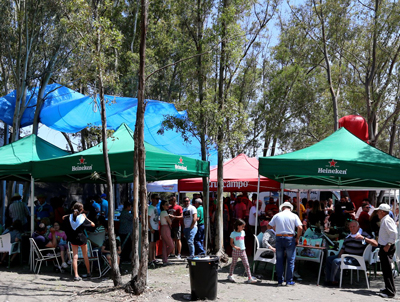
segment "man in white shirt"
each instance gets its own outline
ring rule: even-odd
[[[184,228],[184,235],[187,240],[188,245],[189,249],[189,256],[194,256],[195,251],[194,242],[194,238],[197,232],[197,208],[190,204],[190,200],[187,196],[184,200],[183,216]]]
[[[254,234],[255,232],[256,217],[257,213],[256,209],[256,205],[255,204],[250,208],[249,215],[249,219],[248,221],[250,228],[251,233]],[[262,202],[260,199],[258,202],[258,215],[260,216],[261,211],[260,211],[262,206]]]
[[[286,251],[287,261],[286,285],[294,285],[293,279],[293,275],[296,253],[295,255],[296,246],[302,233],[302,224],[299,218],[296,214],[292,213],[293,207],[289,201],[283,203],[280,207],[281,212],[275,215],[269,223],[270,226],[275,227],[276,237],[276,269],[278,281],[278,286],[283,286],[284,259],[284,255]],[[297,238],[296,235],[296,227],[297,229]]]
[[[379,295],[384,298],[392,298],[396,295],[396,290],[391,266],[394,253],[395,253],[395,242],[398,234],[396,224],[392,218],[388,215],[391,210],[389,204],[382,204],[376,209],[381,222],[379,233],[378,242],[380,248],[379,251],[379,255],[385,284],[385,288],[380,290]]]
[[[157,194],[152,194],[151,196],[151,200],[152,204],[148,206],[148,225],[149,231],[148,235],[149,241],[149,264],[156,261],[156,243],[159,239],[159,215],[157,207],[158,201],[159,203],[159,198]]]

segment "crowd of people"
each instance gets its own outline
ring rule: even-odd
[[[244,211],[249,207],[242,206],[243,200],[235,202],[232,207],[237,220],[248,219],[250,232],[254,231],[252,224],[254,214],[258,209],[260,220],[260,228],[264,232],[261,244],[262,247],[267,249],[260,257],[271,258],[276,257],[276,267],[278,286],[282,286],[285,279],[287,286],[294,285],[296,249],[299,239],[310,226],[313,231],[318,230],[337,240],[342,238],[343,244],[337,254],[327,257],[325,268],[325,284],[329,286],[337,286],[339,282],[341,261],[341,256],[345,254],[357,256],[362,256],[368,244],[374,248],[379,247],[379,256],[383,273],[385,286],[378,294],[384,298],[393,298],[396,293],[392,271],[391,264],[395,249],[395,242],[398,237],[397,229],[398,223],[398,207],[393,214],[391,207],[383,202],[376,210],[368,199],[364,199],[361,206],[357,209],[349,197],[343,196],[335,205],[331,198],[326,201],[304,200],[299,205],[296,198],[292,199],[285,195],[283,204],[278,209],[272,197],[262,212],[261,203],[252,198],[251,208],[247,217]],[[344,263],[348,265],[359,265],[357,259],[349,256],[344,258]],[[246,270],[248,266],[247,258],[240,255]],[[233,281],[232,267],[227,279]],[[232,266],[236,263],[237,255],[233,255]],[[284,274],[284,266],[286,256],[286,274]],[[237,213],[244,216],[238,218]],[[237,244],[232,245],[235,249]]]
[[[338,254],[327,257],[325,268],[326,284],[336,286],[339,280],[341,254],[362,255],[367,244],[380,248],[379,253],[386,287],[379,293],[384,297],[393,297],[396,293],[390,264],[395,251],[394,243],[397,238],[397,226],[399,222],[398,207],[394,213],[389,205],[383,203],[376,210],[367,198],[363,200],[358,210],[348,196],[342,196],[336,204],[330,199],[322,201],[304,199],[298,203],[296,197],[284,196],[283,203],[278,208],[277,201],[272,197],[264,204],[253,193],[250,200],[245,192],[237,196],[233,195],[223,198],[223,235],[225,250],[231,249],[232,261],[228,277],[229,281],[235,281],[233,274],[238,259],[241,259],[247,273],[248,283],[258,282],[251,274],[247,257],[245,236],[255,234],[256,228],[264,233],[260,245],[267,249],[261,256],[267,258],[276,257],[276,268],[278,285],[295,285],[294,280],[298,275],[294,268],[296,255],[295,251],[301,237],[308,228],[317,229],[323,232],[333,240],[343,240],[343,245]],[[85,204],[75,203],[67,205],[65,196],[54,198],[47,202],[45,195],[38,195],[34,210],[36,229],[32,236],[39,249],[54,248],[61,254],[61,269],[72,265],[74,272],[74,281],[91,275],[86,248],[87,238],[90,233],[107,233],[108,202],[105,194],[88,198]],[[181,240],[185,238],[188,248],[188,256],[202,255],[206,253],[204,246],[204,222],[207,216],[204,212],[201,194],[194,194],[192,199],[184,197],[180,206],[175,195],[169,196],[168,200],[161,200],[157,194],[152,194],[148,208],[149,265],[157,265],[157,241],[162,239],[162,265],[168,265],[171,257],[181,258],[182,244]],[[19,194],[15,194],[6,210],[7,217],[6,228],[3,234],[10,233],[12,242],[19,242],[24,231],[28,230],[30,211]],[[125,202],[119,220],[117,243],[118,262],[131,260],[131,236],[133,224],[132,203]],[[217,207],[215,199],[211,197],[208,206],[211,230],[210,249],[212,250],[216,232],[216,219]],[[79,246],[82,250],[87,271],[85,275],[79,276],[77,268],[78,252]],[[111,262],[109,241],[107,236],[102,244],[95,248]],[[344,263],[358,265],[357,260],[347,256]],[[287,262],[287,269],[284,280],[284,257]],[[0,264],[4,262],[7,255],[3,254],[0,259]],[[68,241],[73,252],[69,253]]]
[[[72,265],[74,272],[74,280],[82,280],[77,271],[78,247],[82,250],[87,271],[82,277],[91,277],[87,252],[87,238],[92,233],[105,233],[105,240],[99,244],[92,243],[93,248],[98,250],[99,255],[104,255],[111,263],[108,235],[108,225],[107,221],[108,213],[108,203],[106,194],[88,197],[84,204],[75,201],[68,203],[65,196],[55,197],[47,201],[47,197],[43,194],[38,194],[34,207],[34,224],[35,230],[31,235],[39,249],[51,248],[55,248],[61,259],[61,265],[55,269],[61,270],[65,269]],[[15,193],[6,209],[6,218],[5,229],[2,234],[10,233],[11,242],[17,242],[22,240],[23,234],[29,234],[30,226],[30,217],[31,213],[25,202],[23,202],[20,194]],[[119,256],[118,263],[121,256],[124,261],[130,261],[131,257],[131,236],[133,225],[133,217],[131,211],[132,204],[126,201],[119,217],[119,227],[117,230],[117,252]],[[3,253],[0,258],[0,265],[6,262],[7,253]],[[123,251],[121,248],[121,241],[126,247]],[[11,260],[12,261],[17,254],[13,254]],[[70,243],[70,252],[67,244]]]

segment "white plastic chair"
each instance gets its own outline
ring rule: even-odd
[[[253,259],[253,272],[254,274],[255,270],[256,261],[273,264],[272,279],[273,280],[274,280],[274,276],[276,260],[276,255],[274,252],[274,257],[272,258],[265,258],[261,257],[261,254],[265,251],[270,250],[266,248],[260,248],[261,244],[259,241],[258,237],[254,234],[253,234],[256,244],[256,252]]]
[[[33,238],[29,238],[31,245],[31,261],[32,264],[31,268],[35,274],[36,268],[39,275],[42,262],[52,261],[56,261],[57,265],[58,268],[62,268],[61,267],[57,258],[61,255],[56,253],[55,248],[51,248],[39,249],[34,239]]]
[[[92,249],[91,241],[89,239],[87,242],[87,250],[89,262],[91,263],[91,272],[93,272],[93,262],[97,262],[97,263],[99,270],[99,276],[95,278],[92,279],[96,279],[102,277],[102,272],[100,264],[100,260],[99,256],[98,251]],[[80,247],[78,247],[78,265],[82,262],[84,262],[84,258]],[[73,254],[72,247],[70,242],[68,242],[68,249],[71,257],[71,261],[73,258]],[[73,273],[73,267],[71,264],[71,276]]]
[[[319,285],[320,277],[322,269],[323,262],[324,256],[324,250],[322,249],[312,249],[313,248],[311,247],[316,245],[314,244],[318,242],[321,248],[323,239],[321,238],[317,239],[305,238],[307,240],[307,244],[311,249],[315,254],[315,257],[311,257],[303,256],[301,255],[301,251],[305,248],[301,247],[296,247],[296,261],[306,261],[320,263],[319,270],[318,278],[317,281],[317,285]],[[303,242],[304,238],[301,238],[301,242]]]
[[[8,267],[10,267],[11,257],[11,255],[20,253],[20,244],[19,240],[18,242],[11,243],[11,234],[9,233],[5,234],[0,236],[0,253],[6,252],[9,255],[8,260]]]
[[[366,263],[370,263],[368,262],[371,261],[372,247],[372,245],[368,244],[364,251],[362,256],[353,255],[349,254],[342,254],[341,257],[341,264],[340,269],[341,267],[340,280],[340,285],[339,285],[341,288],[342,282],[343,270],[346,269],[353,270],[357,270],[357,281],[359,281],[359,276],[358,271],[362,270],[365,271],[365,275],[367,284],[367,288],[369,289],[369,282],[367,272],[367,267]],[[344,263],[344,258],[349,257],[356,259],[358,261],[359,265],[349,265]],[[352,271],[350,275],[351,277],[351,285],[352,283]]]

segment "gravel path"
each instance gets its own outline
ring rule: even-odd
[[[84,281],[73,282],[68,272],[62,274],[53,272],[51,266],[43,267],[40,275],[31,274],[27,266],[8,269],[0,268],[0,301],[19,302],[39,301],[43,302],[70,301],[86,301],[90,302],[99,301],[187,301],[187,297],[190,293],[189,271],[184,260],[174,260],[172,265],[148,270],[148,288],[144,294],[138,297],[125,293],[123,289],[115,289],[111,280],[107,278]],[[246,277],[242,276],[244,269],[239,262],[235,272],[236,283],[227,282],[228,265],[220,269],[218,276],[218,296],[217,301],[266,301],[270,300],[277,301],[364,301],[386,301],[375,294],[383,284],[382,276],[372,277],[370,291],[366,287],[365,278],[360,273],[360,282],[350,285],[350,275],[345,277],[342,289],[316,285],[318,266],[311,263],[303,262],[297,267],[304,280],[297,282],[295,286],[287,287],[277,287],[275,282],[271,280],[271,272],[270,265],[265,272],[263,265],[258,268],[256,275],[261,278],[261,282],[256,284],[245,284]],[[124,283],[129,281],[130,275],[126,273],[123,277]],[[400,277],[394,280],[399,288]],[[400,300],[400,296],[389,300]],[[125,264],[123,270],[129,269]]]

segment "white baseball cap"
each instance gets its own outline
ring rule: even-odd
[[[383,203],[377,208],[375,208],[375,212],[377,210],[381,210],[386,212],[390,212],[391,209],[389,205],[384,203]]]

